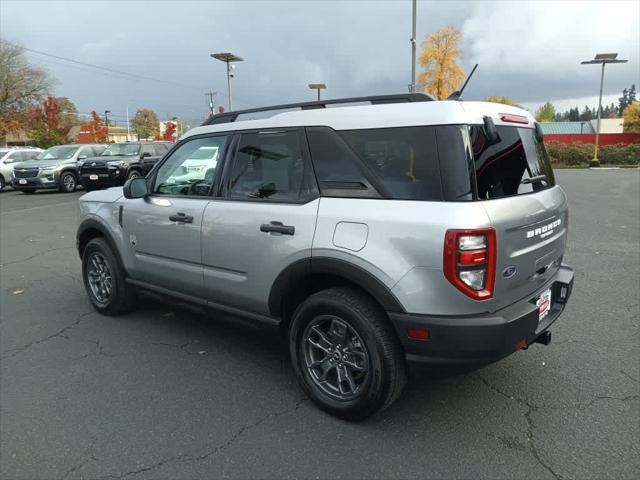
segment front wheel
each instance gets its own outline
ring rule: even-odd
[[[138,178],[142,176],[140,172],[136,170],[131,170],[128,174],[127,176],[127,180],[133,179],[134,178]]]
[[[98,312],[108,315],[115,315],[127,311],[133,305],[134,295],[131,288],[125,283],[125,274],[115,254],[105,239],[101,238],[94,238],[85,247],[82,257],[82,270],[84,285],[92,305]]]
[[[2,191],[5,187],[6,184],[3,176],[1,174],[0,177],[0,191]]]
[[[65,193],[71,193],[75,191],[77,186],[77,182],[76,178],[74,174],[70,172],[64,172],[60,178],[60,183],[59,188],[60,192]]]
[[[301,387],[320,408],[336,416],[349,420],[361,420],[388,407],[399,397],[406,381],[406,371],[401,347],[395,333],[384,311],[367,295],[356,289],[341,287],[321,291],[307,298],[294,313],[289,333],[289,344],[293,367]]]

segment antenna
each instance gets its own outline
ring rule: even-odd
[[[478,66],[478,64],[475,64],[475,65],[465,81],[462,86],[460,90],[454,92],[446,99],[449,100],[460,100],[463,92],[468,83]]]

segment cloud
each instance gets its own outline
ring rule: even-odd
[[[160,115],[178,115],[197,121],[207,114],[205,91],[220,91],[219,102],[226,103],[224,65],[208,57],[213,51],[232,51],[246,59],[237,65],[233,86],[235,108],[311,100],[315,95],[306,85],[311,82],[325,82],[329,88],[322,94],[327,98],[405,92],[410,81],[410,53],[411,3],[407,1],[246,1],[224,2],[187,1],[174,3],[75,1],[23,2],[0,2],[0,28],[4,37],[30,48],[180,84],[183,87],[88,71],[42,56],[28,55],[33,62],[43,62],[58,80],[56,93],[73,99],[81,111],[110,109],[115,115],[123,115],[127,104],[130,110],[150,106]],[[564,98],[584,98],[598,93],[599,77],[598,67],[578,65],[580,61],[603,51],[617,51],[631,62],[606,68],[605,93],[613,96],[632,83],[640,84],[638,43],[640,10],[639,2],[542,2],[418,1],[418,38],[448,24],[460,26],[464,33],[462,64],[468,72],[475,62],[481,64],[465,94],[466,99],[481,99],[488,95],[506,95],[526,105]],[[23,18],[29,18],[29,28],[24,28]]]

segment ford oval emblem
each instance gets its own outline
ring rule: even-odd
[[[507,266],[502,272],[502,276],[505,278],[509,278],[513,277],[516,273],[517,270],[515,266]]]

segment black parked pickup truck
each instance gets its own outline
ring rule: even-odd
[[[173,145],[169,142],[124,142],[109,145],[101,155],[97,157],[88,158],[78,163],[78,172],[81,184],[88,191],[100,188],[123,185],[127,179],[144,176],[148,173],[158,160],[162,158]]]

